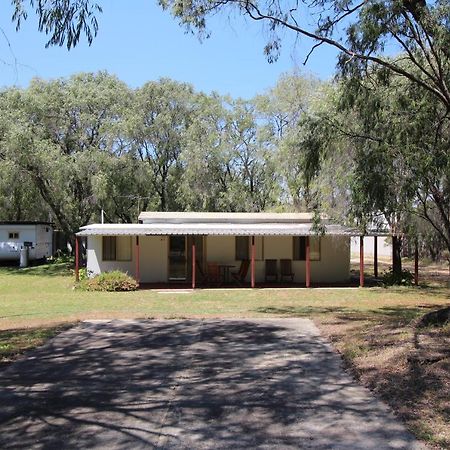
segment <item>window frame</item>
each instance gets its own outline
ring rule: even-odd
[[[317,239],[318,245],[318,258],[312,258],[310,252],[310,261],[321,261],[321,236],[293,236],[292,243],[292,251],[293,251],[292,255],[294,261],[306,261],[306,238],[309,237],[310,241],[310,250],[311,248],[311,239]],[[304,258],[301,251],[301,244],[298,252],[299,254],[299,258],[296,258],[296,242],[304,242]]]
[[[132,261],[133,256],[132,251],[132,236],[102,236],[102,261],[108,262],[111,261],[128,262]],[[125,238],[129,240],[130,252],[129,251],[130,256],[129,259],[118,259],[117,255],[118,239],[125,239]],[[112,257],[110,249],[109,255],[105,258],[105,245],[106,239],[110,240],[114,242],[114,254]]]
[[[9,230],[8,235],[8,239],[16,240],[20,239],[20,233],[18,232],[10,232]]]
[[[118,236],[119,240],[121,239],[122,240],[127,239],[128,241],[129,249],[129,258],[120,259],[117,257],[118,251],[118,239],[116,239],[116,261],[120,261],[127,262],[132,261],[133,257],[132,242],[132,236]]]

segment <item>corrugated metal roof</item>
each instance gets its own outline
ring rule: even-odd
[[[234,223],[310,223],[313,219],[313,213],[229,213],[215,212],[142,212],[139,216],[139,220],[143,223]],[[323,221],[327,220],[327,216],[322,216]]]
[[[132,235],[130,236],[157,235],[206,235],[229,236],[303,236],[316,234],[312,227],[312,223],[254,223],[250,224],[244,223],[154,223],[152,224],[95,224],[82,227],[80,232],[76,235],[83,236],[91,236],[96,235],[109,236]],[[361,234],[358,230],[334,224],[327,224],[325,227],[325,234],[332,235],[342,235],[353,236]]]

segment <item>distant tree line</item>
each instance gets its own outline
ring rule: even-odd
[[[195,91],[191,85],[166,79],[150,82],[137,89],[132,89],[115,77],[105,73],[82,73],[69,78],[50,81],[34,79],[27,89],[9,88],[0,92],[0,216],[4,220],[53,220],[69,236],[89,222],[98,221],[102,209],[108,221],[135,222],[141,210],[260,211],[290,205],[292,196],[297,207],[300,200],[300,192],[291,178],[294,173],[279,150],[278,141],[306,110],[315,80],[296,76],[282,77],[279,86],[268,93],[249,101]]]
[[[149,82],[137,89],[132,89],[115,77],[105,73],[75,75],[67,79],[48,81],[34,79],[27,89],[10,88],[0,91],[0,217],[4,220],[53,220],[69,237],[86,223],[100,220],[101,209],[109,222],[135,222],[141,210],[244,211],[289,211],[306,210],[326,213],[339,222],[365,229],[388,226],[398,237],[398,255],[401,249],[403,236],[408,236],[409,244],[419,238],[422,254],[437,259],[450,255],[450,133],[449,112],[444,104],[436,101],[432,93],[407,79],[373,66],[363,77],[345,76],[328,83],[296,74],[282,76],[276,86],[250,100],[236,99],[214,93],[196,92],[191,85],[167,79]]]

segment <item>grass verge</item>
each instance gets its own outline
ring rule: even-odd
[[[29,328],[6,330],[0,330],[0,365],[13,361],[27,351],[44,344],[49,339],[53,337],[62,331],[70,327],[68,324],[57,326],[33,328]]]
[[[370,314],[361,316],[357,314],[338,314],[334,316],[317,317],[316,322],[321,330],[333,343],[342,356],[348,367],[359,380],[393,408],[394,412],[402,419],[416,436],[435,448],[450,448],[450,325],[420,329],[415,326],[415,318],[422,314],[417,311],[410,315],[384,314]]]

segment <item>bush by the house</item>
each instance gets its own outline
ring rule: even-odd
[[[79,284],[79,288],[89,291],[103,291],[107,292],[118,291],[135,291],[138,287],[138,282],[127,274],[117,270],[116,271],[106,272],[96,275],[95,277],[82,280]]]
[[[408,270],[402,270],[401,273],[397,274],[393,272],[391,267],[390,270],[384,273],[382,279],[383,284],[389,286],[395,285],[408,286],[412,286],[414,279],[414,275]]]

